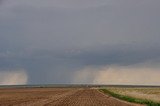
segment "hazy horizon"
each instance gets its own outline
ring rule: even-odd
[[[38,84],[109,84],[138,85],[160,85],[160,29],[160,16],[159,12],[160,8],[160,0],[0,0],[0,85]]]

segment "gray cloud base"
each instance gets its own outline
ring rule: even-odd
[[[158,0],[150,1],[152,0],[136,0],[132,1],[120,0],[74,0],[61,1],[57,0],[45,0],[47,1],[31,0],[9,0],[3,1],[0,1],[1,8],[0,6],[0,70],[14,70],[18,68],[26,69],[28,76],[28,84],[45,83],[73,83],[72,79],[73,73],[86,67],[91,66],[96,68],[99,67],[116,65],[121,66],[127,66],[144,63],[148,61],[152,61],[151,66],[155,64],[159,64],[160,50],[159,51],[160,45],[159,41],[160,37],[160,20],[159,22],[160,16],[159,12],[160,8],[160,1]],[[90,78],[86,83],[93,83]]]

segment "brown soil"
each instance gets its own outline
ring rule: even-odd
[[[127,102],[121,101],[112,97],[106,95],[102,93],[95,89],[85,89],[67,88],[20,88],[22,89],[14,88],[10,89],[0,89],[0,106],[139,106],[136,104],[132,104]]]

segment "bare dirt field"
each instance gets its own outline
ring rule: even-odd
[[[112,97],[106,95],[102,93],[95,89],[91,89],[75,88],[9,88],[5,89],[0,89],[0,106],[140,106],[137,104],[132,104],[127,102],[121,101]]]

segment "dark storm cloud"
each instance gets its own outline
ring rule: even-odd
[[[2,4],[0,0],[1,7],[0,12],[0,70],[6,70],[15,71],[15,69],[24,69],[28,75],[28,83],[68,83],[73,82],[71,77],[73,73],[86,67],[91,66],[96,67],[117,65],[120,66],[127,66],[144,63],[147,61],[153,61],[158,63],[160,56],[160,44],[159,40],[160,28],[159,0],[133,0],[135,1],[127,0],[66,0],[51,0],[44,1],[34,0],[7,0]]]

